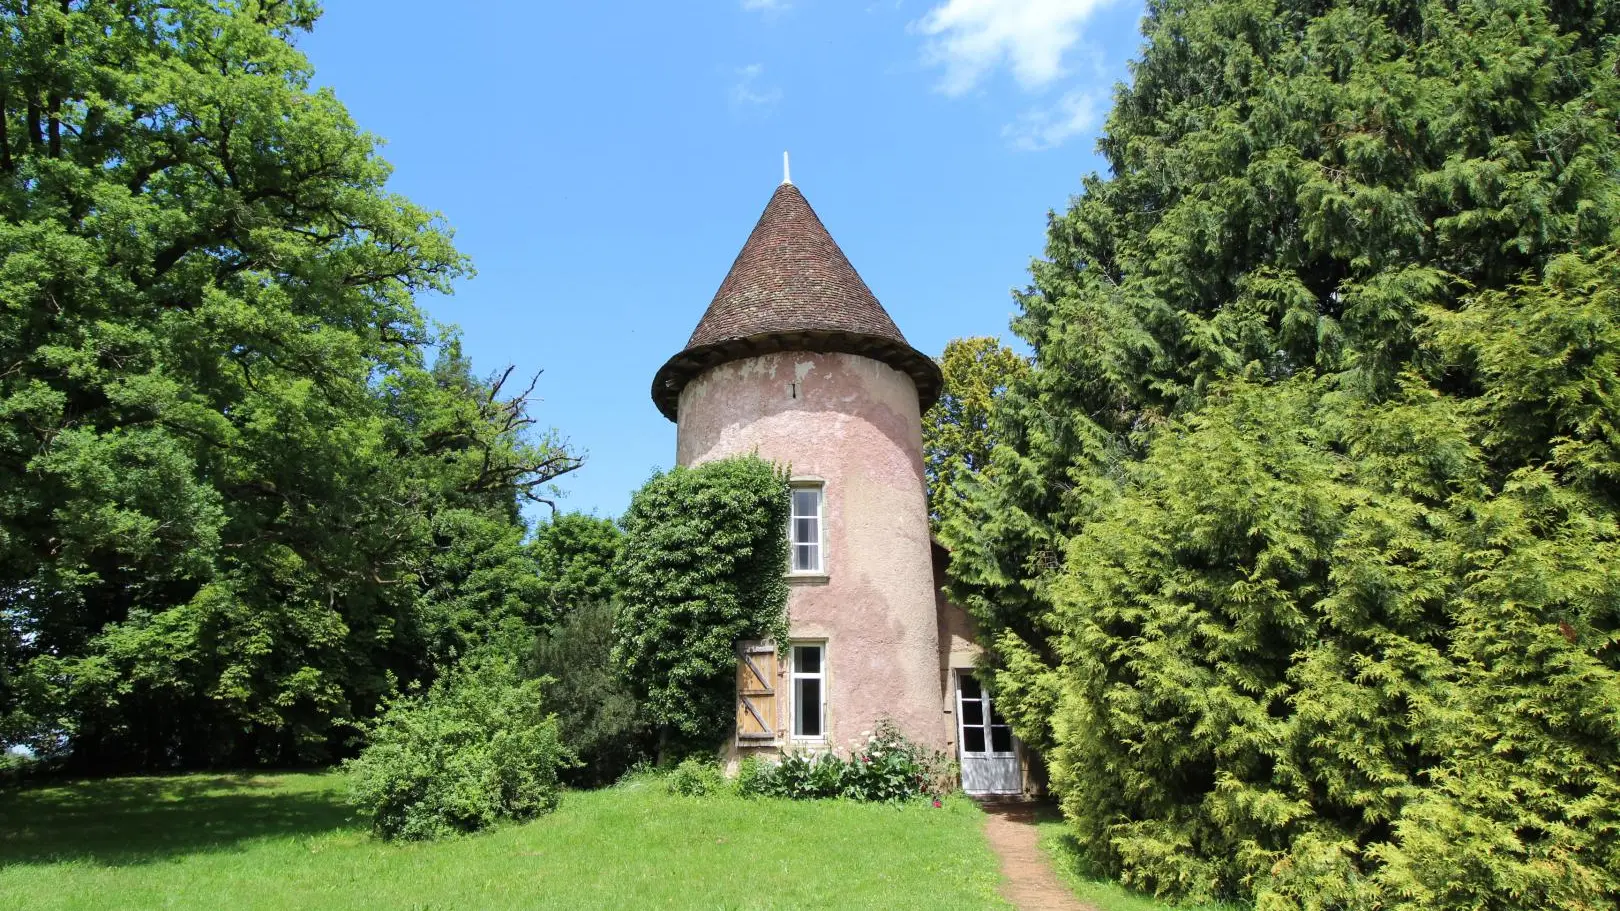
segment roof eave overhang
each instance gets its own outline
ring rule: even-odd
[[[939,366],[930,358],[903,342],[861,333],[832,330],[796,330],[725,339],[689,348],[669,359],[655,374],[651,390],[654,403],[667,419],[677,421],[680,394],[689,382],[705,371],[732,361],[786,351],[856,354],[882,362],[910,376],[916,387],[921,411],[926,411],[939,397],[943,382]]]

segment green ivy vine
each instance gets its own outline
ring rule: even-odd
[[[613,655],[653,721],[677,740],[712,741],[730,725],[735,671],[735,645],[738,640],[768,638],[781,643],[787,638],[787,532],[790,504],[787,470],[754,456],[735,457],[656,474],[636,493],[624,520],[625,544],[616,565],[621,602]]]

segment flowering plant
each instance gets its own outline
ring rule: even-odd
[[[916,797],[942,794],[950,789],[950,768],[942,753],[927,750],[906,738],[892,721],[882,720],[845,759],[831,753],[790,753],[778,764],[757,776],[751,783],[751,792],[775,796],[802,799],[840,797],[854,800],[897,802]]]

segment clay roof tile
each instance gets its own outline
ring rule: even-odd
[[[925,409],[939,396],[940,374],[935,362],[913,349],[840,249],[796,185],[785,182],[777,188],[684,349],[664,365],[655,377],[652,395],[661,412],[674,421],[680,392],[696,374],[728,361],[783,350],[857,353],[877,359],[911,375],[918,388],[921,407]]]

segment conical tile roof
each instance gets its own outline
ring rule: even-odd
[[[912,347],[848,261],[797,187],[787,181],[778,187],[685,347],[657,372],[652,391],[654,403],[673,421],[681,389],[700,372],[730,361],[777,351],[847,352],[872,357],[911,375],[917,386],[921,408],[926,409],[938,397],[941,381],[938,365]]]

